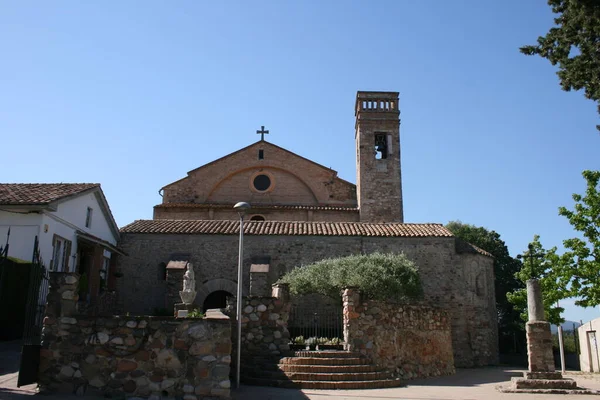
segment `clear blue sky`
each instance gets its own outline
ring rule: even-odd
[[[518,47],[533,42],[551,26],[553,17],[545,1],[265,1],[0,2],[0,125],[3,167],[0,178],[4,182],[100,182],[120,226],[152,216],[152,207],[160,202],[159,188],[185,176],[186,172],[258,140],[255,130],[263,124],[270,130],[269,141],[337,170],[342,178],[355,182],[354,127],[353,107],[356,90],[400,91],[403,182],[406,222],[447,222],[454,219],[499,231],[513,255],[520,253],[537,232],[547,248],[574,234],[565,219],[557,215],[557,207],[572,204],[571,194],[584,190],[583,169],[600,169],[598,121],[595,105],[580,93],[561,92],[554,69],[546,60],[520,55]],[[566,319],[586,320],[600,315],[599,309],[576,310],[567,303]]]

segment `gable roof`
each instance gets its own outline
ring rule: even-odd
[[[344,222],[317,222],[295,221],[247,221],[244,226],[244,235],[282,235],[305,236],[359,236],[382,237],[455,237],[452,233],[441,224],[378,223]],[[219,235],[239,235],[239,220],[137,220],[132,223],[121,228],[121,233],[168,234],[196,234]]]
[[[49,184],[35,183],[0,183],[0,205],[45,205],[69,197],[80,194],[91,189],[100,187],[100,184],[94,183],[53,183]]]
[[[94,193],[105,217],[117,241],[119,237],[119,230],[113,215],[99,183],[0,183],[0,208],[4,206],[11,209],[25,208],[39,211],[44,210],[56,211],[56,205],[71,198],[79,196],[88,193]]]
[[[187,178],[192,173],[198,170],[206,167],[221,161],[231,156],[242,152],[247,150],[252,147],[258,144],[266,144],[270,146],[274,147],[295,157],[299,158],[308,162],[316,166],[325,170],[330,171],[335,173],[335,178],[340,180],[350,185],[355,186],[356,185],[339,177],[337,174],[337,171],[311,160],[297,154],[293,152],[282,147],[276,145],[265,140],[260,140],[249,145],[231,153],[205,164],[198,167],[189,171],[187,176],[164,186],[161,190],[166,188]]]

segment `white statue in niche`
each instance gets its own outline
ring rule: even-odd
[[[187,305],[193,304],[196,297],[195,280],[193,266],[191,263],[187,263],[187,270],[184,275],[183,284],[183,290],[178,293],[180,293],[180,297],[183,303]]]

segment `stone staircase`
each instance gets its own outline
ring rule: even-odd
[[[393,377],[390,372],[373,365],[365,358],[359,354],[342,351],[295,351],[293,356],[272,358],[262,357],[256,357],[250,362],[242,363],[242,371],[241,380],[244,384],[290,388],[315,389],[367,389],[397,387],[402,385],[401,381]]]

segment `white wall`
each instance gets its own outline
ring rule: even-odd
[[[581,371],[590,372],[599,372],[600,368],[600,317],[591,321],[585,323],[580,327],[578,328],[578,332],[580,348],[580,367]],[[590,333],[594,331],[596,333]]]
[[[0,245],[4,245],[9,226],[11,230],[9,256],[15,257],[28,261],[32,258],[34,239],[38,234],[40,247],[40,254],[45,265],[49,268],[53,255],[53,239],[55,234],[71,242],[71,251],[69,255],[69,271],[74,271],[76,261],[73,255],[77,254],[77,240],[76,233],[77,229],[95,236],[116,246],[117,241],[94,193],[90,193],[63,202],[59,204],[56,211],[45,211],[41,214],[22,214],[0,211]],[[85,224],[88,206],[93,209],[91,227],[86,229]]]
[[[13,213],[5,211],[0,211],[0,246],[4,247],[8,230],[10,229],[9,249],[8,256],[18,258],[27,261],[31,261],[33,253],[34,241],[35,236],[39,235],[42,216],[39,214],[25,214]]]
[[[117,239],[113,234],[94,193],[84,195],[74,198],[59,204],[57,211],[53,214],[62,219],[76,226],[81,230],[85,232],[100,238],[114,245],[117,243]],[[93,211],[92,223],[90,228],[85,228],[85,223],[87,212],[87,207],[91,207]]]

